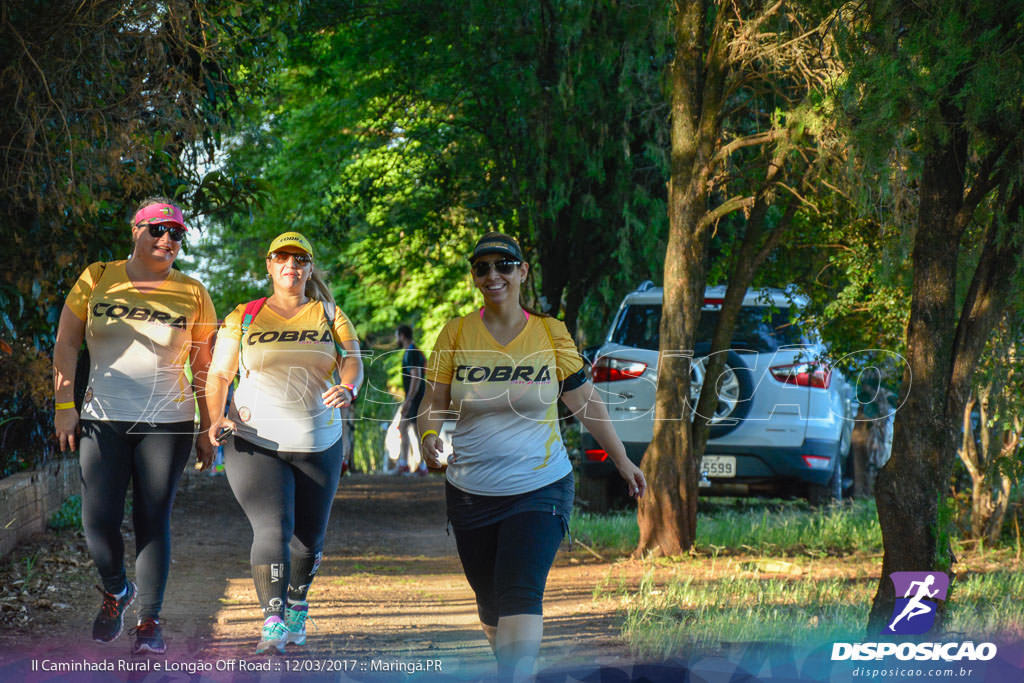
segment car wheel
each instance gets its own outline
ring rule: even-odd
[[[709,438],[717,438],[729,433],[742,422],[749,410],[752,393],[752,385],[749,370],[738,353],[728,349],[722,375],[719,380],[718,391],[718,400],[710,424]],[[697,344],[690,372],[690,403],[695,406],[704,381],[709,355],[710,345],[706,343]]]
[[[610,478],[595,478],[579,473],[577,499],[581,506],[588,511],[594,513],[604,513],[609,511],[611,506],[611,498],[609,494],[609,487],[612,482]],[[616,476],[616,480],[620,479]]]
[[[808,484],[807,496],[808,502],[814,507],[824,506],[834,502],[841,501],[843,490],[843,474],[842,457],[837,456],[834,460],[834,467],[829,481],[825,484]]]

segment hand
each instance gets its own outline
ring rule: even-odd
[[[625,480],[628,490],[630,496],[638,499],[642,497],[647,487],[646,481],[642,471],[637,466],[627,459],[621,466],[616,466],[621,477]]]
[[[428,468],[432,470],[437,470],[442,468],[440,457],[443,453],[443,443],[440,439],[437,434],[429,434],[422,439],[420,446],[420,453]],[[447,458],[447,464],[453,464],[455,458],[454,453]]]
[[[227,428],[237,431],[235,422],[223,416],[214,421],[213,425],[206,431],[207,439],[205,440],[200,436],[199,441],[202,441],[213,448],[220,446],[221,442],[217,440],[217,436],[222,429]]]
[[[214,460],[214,447],[205,439],[200,435],[196,442],[196,466],[199,471],[208,471]]]
[[[323,404],[327,407],[331,408],[340,407],[351,405],[353,398],[352,392],[346,387],[339,384],[331,387],[322,394]]]
[[[81,430],[80,420],[78,411],[74,409],[55,410],[55,431],[59,444],[60,451],[76,450]]]

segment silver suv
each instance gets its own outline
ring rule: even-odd
[[[790,309],[800,309],[807,301],[781,289],[751,289],[746,293],[718,387],[718,400],[700,470],[702,493],[712,495],[761,495],[804,496],[816,505],[842,497],[844,486],[843,474],[850,450],[852,426],[852,388],[827,358],[826,350],[814,334],[793,322]],[[652,438],[663,291],[647,282],[625,297],[604,343],[593,353],[592,379],[608,409],[615,428],[631,459],[638,464]],[[593,511],[605,511],[621,497],[625,490],[607,456],[590,434],[584,430],[577,462],[580,501]],[[711,338],[725,294],[725,286],[706,288],[691,370],[690,403],[694,404],[703,382]]]

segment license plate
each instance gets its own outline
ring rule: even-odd
[[[707,477],[730,478],[736,477],[736,456],[704,455],[701,461],[701,471],[705,473]]]

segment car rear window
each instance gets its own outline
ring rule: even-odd
[[[760,352],[772,352],[785,345],[806,343],[805,336],[798,325],[790,321],[789,308],[771,309],[760,306],[745,306],[740,309],[736,328],[730,346]],[[662,306],[658,304],[638,304],[628,306],[613,332],[611,341],[618,344],[653,350],[659,349],[659,329]],[[719,310],[702,310],[696,338],[698,342],[709,342],[719,317]]]

